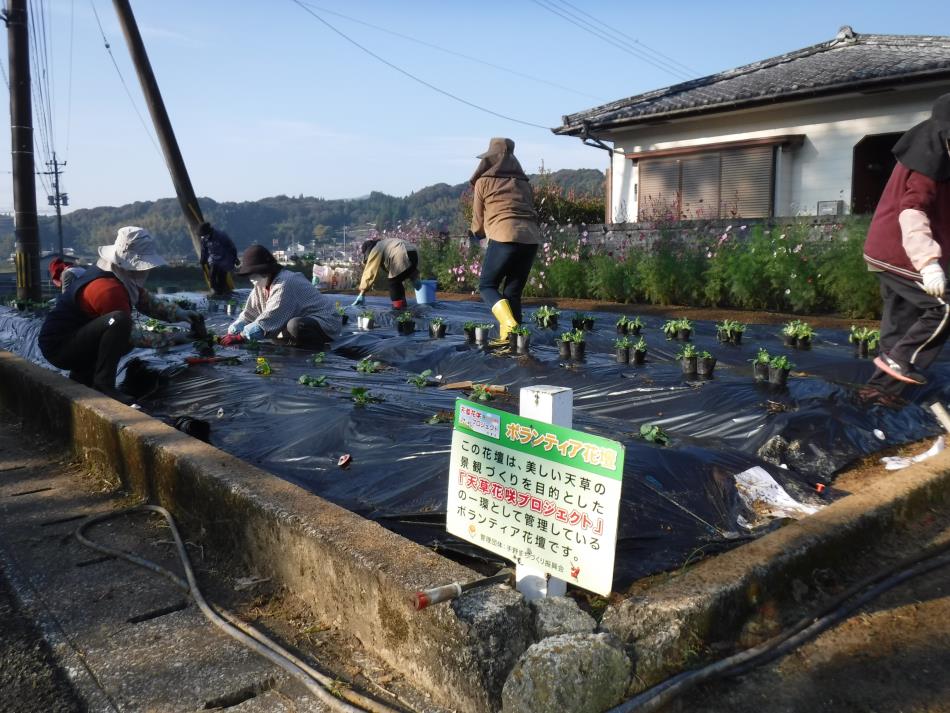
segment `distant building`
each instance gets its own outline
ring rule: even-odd
[[[833,40],[710,76],[642,94],[564,117],[555,134],[580,137],[589,145],[614,148],[608,177],[607,222],[632,222],[669,214],[683,218],[762,217],[873,212],[894,164],[891,149],[902,132],[928,117],[935,98],[950,91],[950,37],[858,34],[845,25]]]

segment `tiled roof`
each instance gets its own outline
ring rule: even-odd
[[[812,96],[841,93],[950,76],[950,36],[910,36],[859,34],[844,26],[834,40],[716,74],[638,95],[563,117],[563,125],[551,130],[559,134],[580,135],[586,127],[594,131],[628,124],[645,123],[687,115],[720,112],[757,105],[802,99]]]

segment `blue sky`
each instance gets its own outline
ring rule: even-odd
[[[289,0],[133,0],[132,4],[197,193],[221,200],[252,200],[274,194],[356,197],[375,189],[400,196],[435,182],[459,183],[467,179],[490,136],[511,136],[526,170],[606,166],[606,153],[541,129],[509,122],[456,102],[403,76],[357,49]],[[851,24],[857,32],[897,34],[950,34],[950,3],[916,0],[896,2],[702,2],[654,3],[599,0],[486,0],[464,3],[453,0],[312,0],[313,5],[562,86],[556,87],[480,64],[314,9],[329,22],[386,59],[438,87],[497,112],[545,126],[558,126],[561,115],[677,82],[679,78],[606,43],[540,6],[560,3],[562,11],[579,9],[693,70],[692,76],[701,76],[833,38],[840,24]],[[161,157],[126,96],[104,45],[88,0],[44,0],[48,7],[55,146],[68,163],[63,181],[73,209],[173,196],[173,189]],[[151,125],[110,1],[94,0],[115,56],[140,111]],[[8,151],[4,149],[0,177],[0,212],[12,209]],[[71,110],[69,98],[71,17],[73,26]],[[40,187],[38,204],[46,210],[46,192]],[[1,91],[3,110],[8,115],[7,96]]]

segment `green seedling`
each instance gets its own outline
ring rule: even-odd
[[[694,358],[699,356],[699,353],[696,347],[690,343],[685,343],[679,350],[676,355],[677,360],[678,359]]]
[[[256,361],[255,374],[262,375],[268,375],[272,374],[272,369],[268,361],[263,357],[258,357]]]
[[[426,419],[425,423],[429,425],[436,425],[453,422],[454,418],[454,413],[451,411],[439,411]]]
[[[368,319],[372,319],[375,317],[375,313],[372,309],[367,309],[359,312],[359,317]]]
[[[769,364],[771,360],[771,357],[765,348],[759,348],[756,353],[755,357],[750,361],[754,364]]]
[[[582,343],[586,341],[586,336],[584,330],[580,329],[576,329],[572,331],[572,337],[571,341],[575,343]]]
[[[340,301],[336,301],[335,303],[335,307],[334,308],[337,314],[342,317],[345,313],[345,308],[342,306]]]
[[[663,446],[668,445],[670,438],[666,432],[659,426],[654,424],[642,424],[640,428],[640,436],[645,440],[652,443]]]
[[[627,336],[623,336],[616,339],[614,343],[616,348],[623,349],[628,349],[632,346],[632,342]]]
[[[470,331],[476,329],[477,323],[473,321],[467,321],[463,323],[463,331]]]
[[[430,319],[430,324],[438,326],[443,324],[447,321],[445,317],[437,316]]]
[[[708,351],[703,350],[705,351],[700,352],[698,356],[701,359],[712,359],[713,355]]]
[[[511,333],[516,335],[523,336],[527,336],[531,334],[530,329],[526,326],[518,326],[511,329]]]
[[[323,387],[328,386],[327,376],[325,375],[315,376],[303,375],[298,378],[298,383],[305,386],[314,387]]]
[[[407,311],[400,313],[396,320],[398,323],[405,324],[412,322],[414,318],[411,312]]]
[[[169,333],[178,331],[178,329],[159,320],[152,318],[147,318],[142,325],[144,330],[158,333]]]
[[[678,326],[679,320],[674,319],[672,320],[668,320],[662,325],[662,330],[668,339],[672,339],[676,334],[679,328]]]
[[[367,388],[363,387],[355,387],[351,389],[351,397],[354,403],[358,407],[363,407],[371,403],[382,401],[382,398],[371,394]]]
[[[411,384],[420,389],[425,388],[429,383],[429,379],[433,370],[427,369],[417,375],[411,376],[407,381],[407,383]]]
[[[775,369],[788,370],[792,369],[795,365],[784,355],[779,355],[781,356],[773,357],[769,362],[769,366]]]
[[[880,331],[866,327],[857,327],[852,324],[848,342],[856,344],[860,342],[867,342],[868,348],[872,350],[876,348],[880,340]]]
[[[483,402],[492,400],[493,396],[488,387],[488,385],[482,384],[473,384],[471,396],[473,400],[481,401]]]
[[[317,365],[321,365],[325,362],[326,358],[326,352],[320,352],[316,354],[311,358],[312,364]]]
[[[647,344],[644,338],[642,336],[633,346],[634,351],[643,353],[647,352],[648,348]]]
[[[378,372],[382,367],[382,363],[378,361],[375,361],[368,357],[358,361],[356,368],[357,372],[368,374],[372,374]]]

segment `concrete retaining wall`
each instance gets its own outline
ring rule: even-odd
[[[248,568],[281,584],[308,601],[317,615],[359,639],[365,647],[449,709],[474,712],[499,709],[504,679],[532,640],[530,611],[519,593],[498,586],[465,597],[453,606],[440,605],[416,614],[407,602],[412,592],[431,586],[477,578],[477,574],[391,532],[215,448],[187,436],[157,420],[5,352],[0,352],[0,405],[16,414],[30,428],[68,446],[91,468],[118,475],[130,490],[170,509],[188,536],[242,559]]]

